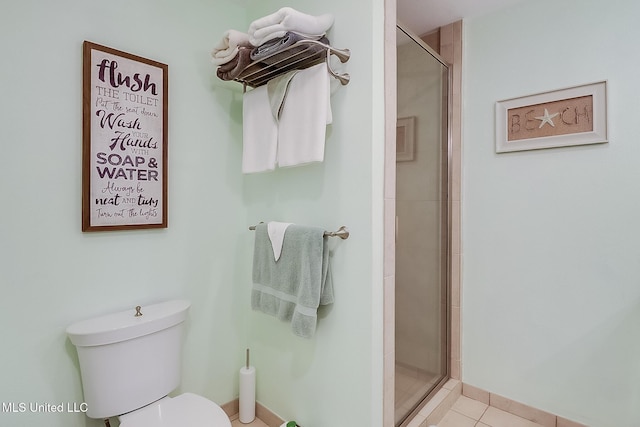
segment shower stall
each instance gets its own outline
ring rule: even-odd
[[[398,25],[397,30],[397,103],[396,164],[396,207],[395,376],[395,426],[404,426],[449,377],[449,240],[449,161],[450,157],[449,108],[449,70],[447,64],[423,41]]]

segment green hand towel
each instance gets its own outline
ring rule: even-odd
[[[287,228],[279,260],[275,262],[266,224],[256,225],[253,265],[253,285],[251,299],[252,309],[274,316],[283,321],[290,321],[292,330],[295,335],[310,339],[315,333],[317,321],[317,309],[319,305],[330,304],[334,301],[329,252],[323,228],[292,225]]]

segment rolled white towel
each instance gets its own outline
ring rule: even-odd
[[[236,30],[230,29],[223,34],[222,38],[214,48],[211,53],[213,63],[217,65],[225,64],[232,60],[237,55],[240,46],[244,46],[248,47],[251,46],[248,34]]]
[[[296,32],[308,38],[315,38],[323,36],[331,27],[334,21],[333,15],[327,14],[316,16],[309,15],[298,11],[290,7],[283,7],[276,12],[258,19],[252,22],[249,27],[248,34],[250,43],[254,46],[259,46],[266,42],[275,38],[282,37],[289,31]]]

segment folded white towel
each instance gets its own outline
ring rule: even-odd
[[[278,127],[272,114],[266,85],[247,91],[243,96],[243,157],[242,170],[244,174],[275,170],[276,164]]]
[[[272,221],[267,224],[268,235],[271,242],[272,247],[275,261],[278,261],[280,257],[284,240],[286,229],[293,223],[288,223],[276,222]]]
[[[241,46],[251,47],[248,34],[231,29],[225,32],[222,38],[214,48],[211,53],[213,64],[220,65],[227,63],[233,59],[238,53],[240,45]]]
[[[270,40],[284,36],[287,31],[294,31],[306,37],[310,38],[323,36],[329,28],[333,25],[334,19],[333,15],[327,14],[316,16],[309,15],[298,11],[290,7],[283,7],[276,12],[258,19],[252,22],[249,27],[248,33],[251,44],[257,47]]]
[[[291,80],[281,111],[280,119],[278,125],[277,162],[280,167],[295,166],[307,163],[323,161],[325,143],[326,125],[332,123],[332,117],[330,101],[330,84],[326,64],[322,63],[309,68],[299,71]]]

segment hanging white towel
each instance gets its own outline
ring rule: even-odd
[[[271,242],[274,258],[276,262],[279,260],[281,253],[285,235],[286,229],[293,223],[285,223],[272,221],[267,224],[268,235]]]
[[[213,63],[217,65],[226,64],[236,57],[241,46],[247,47],[251,46],[248,34],[236,30],[230,29],[225,32],[220,40],[213,49],[211,53]]]
[[[287,95],[282,107],[278,128],[277,159],[279,167],[295,166],[324,160],[324,153],[326,130],[326,125],[332,123],[332,116],[330,102],[330,78],[324,62],[300,71],[292,78],[288,88]]]
[[[273,115],[276,122],[278,123],[287,94],[289,85],[292,79],[299,70],[293,70],[272,79],[267,82],[267,91]]]
[[[251,44],[257,47],[273,39],[285,36],[287,31],[294,31],[308,38],[320,37],[324,35],[329,28],[333,25],[334,17],[330,14],[325,14],[317,16],[309,15],[298,11],[290,7],[283,7],[276,12],[258,19],[252,22],[249,27],[248,33]]]
[[[278,131],[277,124],[272,114],[266,84],[245,93],[243,97],[243,157],[242,170],[244,174],[269,171],[274,170],[276,165],[277,145],[277,139]]]

